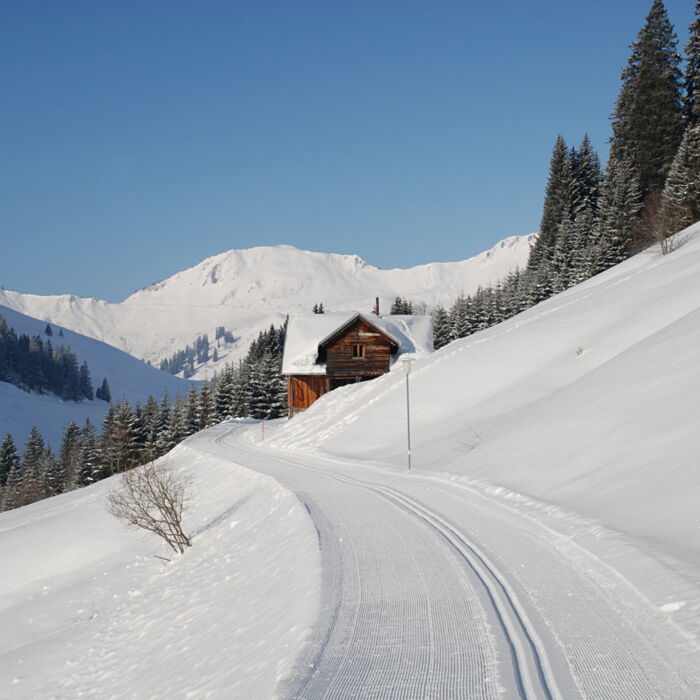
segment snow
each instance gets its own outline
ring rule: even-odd
[[[412,471],[406,472],[406,377],[399,372],[330,392],[299,416],[265,425],[233,421],[198,434],[165,458],[197,477],[197,500],[189,520],[196,546],[168,565],[149,555],[165,553],[154,540],[121,531],[102,509],[107,482],[0,515],[0,560],[13,562],[0,580],[0,628],[13,631],[0,639],[0,687],[12,689],[12,698],[133,697],[467,697],[479,700],[502,697],[695,699],[700,696],[700,429],[700,373],[696,364],[700,335],[700,223],[683,233],[679,249],[664,257],[654,248],[505,322],[416,360],[410,376]]]
[[[700,487],[697,456],[700,451],[700,378],[696,354],[700,343],[700,223],[682,234],[683,245],[665,257],[654,248],[497,326],[454,343],[415,363],[411,375],[412,461],[417,470],[464,484],[540,517],[553,518],[556,527],[579,538],[606,560],[613,556],[615,565],[657,609],[685,600],[685,605],[665,609],[696,643],[700,636]],[[266,446],[393,469],[405,468],[405,379],[391,373],[373,381],[331,392],[306,411],[268,435]],[[630,550],[619,555],[620,541]]]
[[[362,315],[357,312],[340,313],[302,314],[291,316],[288,324],[283,358],[282,373],[286,375],[325,375],[325,364],[317,363],[318,347],[322,343],[352,319]],[[367,315],[364,319],[381,329],[390,338],[395,341],[399,349],[391,358],[393,368],[401,357],[409,357],[413,359],[426,356],[433,351],[432,325],[430,317],[417,315],[398,315],[379,317]]]
[[[43,296],[0,290],[0,304],[37,318],[56,323],[87,336],[101,340],[154,364],[193,343],[199,335],[206,333],[213,342],[216,327],[223,326],[232,331],[238,341],[217,347],[218,360],[198,369],[194,379],[208,379],[227,362],[235,361],[247,352],[250,342],[271,325],[281,325],[288,314],[307,313],[315,304],[322,303],[327,311],[338,312],[359,310],[370,314],[376,296],[380,298],[380,310],[387,311],[396,296],[406,297],[415,303],[450,305],[459,294],[475,292],[478,287],[496,283],[518,267],[525,267],[534,235],[508,237],[488,251],[458,262],[432,263],[407,269],[382,270],[370,265],[357,256],[319,253],[299,250],[291,246],[258,247],[244,250],[232,250],[210,258],[165,280],[135,293],[119,304],[71,295]]]
[[[45,336],[46,322],[35,319],[0,305],[0,314],[18,335],[39,336],[45,341],[50,340],[54,347],[64,345],[72,349],[80,363],[87,361],[94,389],[98,388],[106,376],[114,402],[126,397],[132,403],[146,400],[149,394],[157,398],[166,393],[172,398],[187,392],[191,383],[158,370],[107,344],[79,334],[52,323],[53,336]],[[98,426],[108,407],[107,403],[101,400],[74,402],[65,402],[54,395],[48,394],[41,395],[22,391],[7,383],[0,382],[0,435],[11,434],[19,446],[23,443],[31,427],[36,425],[47,443],[55,447],[59,445],[65,427],[72,420],[81,425],[88,417]],[[62,329],[63,337],[58,334]]]
[[[125,529],[104,510],[104,493],[115,485],[115,478],[17,510],[0,514],[0,561],[9,562],[0,578],[0,630],[0,656],[0,695],[16,700],[87,697],[199,697],[271,698],[292,669],[295,658],[306,642],[318,608],[320,564],[316,532],[299,500],[271,479],[220,459],[194,437],[163,458],[195,479],[195,500],[185,525],[194,536],[191,550],[167,563],[153,555],[172,556],[156,537]]]

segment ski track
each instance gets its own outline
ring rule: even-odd
[[[311,455],[273,453],[241,441],[229,426],[212,443],[236,462],[272,475],[294,490],[305,504],[318,529],[323,564],[322,611],[312,639],[298,663],[296,673],[282,685],[282,697],[310,700],[317,698],[533,698],[690,699],[699,697],[696,673],[685,677],[653,643],[666,638],[645,639],[646,625],[626,618],[637,610],[615,590],[604,590],[585,571],[588,561],[575,568],[552,544],[513,517],[512,521],[469,500],[465,491],[445,484],[426,490],[432,493],[430,504],[405,493],[409,478],[387,472],[370,481],[338,472],[336,463]],[[494,536],[500,551],[488,550],[472,534],[471,521]],[[470,534],[456,522],[470,521]]]

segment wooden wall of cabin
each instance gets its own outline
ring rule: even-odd
[[[290,417],[296,413],[307,408],[329,390],[328,378],[324,376],[312,375],[306,375],[302,376],[288,376],[288,402]]]
[[[369,326],[360,319],[339,338],[326,348],[326,372],[329,377],[374,377],[379,376],[389,371],[390,365],[391,346],[387,338]],[[353,347],[356,343],[365,345],[365,358],[353,357]]]

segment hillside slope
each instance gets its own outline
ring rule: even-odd
[[[80,363],[87,360],[94,388],[98,388],[103,379],[107,377],[113,402],[125,398],[132,402],[145,401],[149,394],[158,398],[167,392],[171,399],[180,394],[186,393],[191,383],[158,370],[122,351],[107,344],[79,334],[57,325],[52,325],[54,335],[49,338],[44,333],[47,323],[17,312],[9,308],[0,306],[0,314],[18,335],[39,336],[45,341],[50,339],[54,346],[63,345],[70,347],[77,356]],[[72,420],[80,424],[88,417],[98,425],[107,410],[108,404],[102,400],[74,402],[66,402],[53,395],[28,393],[4,382],[0,382],[0,435],[11,433],[18,445],[24,441],[31,426],[36,425],[48,443],[54,446],[58,446],[64,427]],[[63,337],[58,335],[62,329]]]
[[[410,376],[413,466],[418,472],[445,476],[551,520],[552,526],[601,553],[658,606],[672,614],[695,639],[700,639],[700,472],[696,466],[700,447],[700,375],[696,358],[700,340],[700,227],[700,223],[682,233],[682,247],[665,257],[654,248],[495,327],[453,343],[416,364]],[[405,376],[393,373],[372,382],[337,390],[323,397],[306,412],[278,428],[265,444],[281,449],[316,452],[339,459],[404,469],[406,462]]]
[[[370,265],[357,256],[318,253],[299,250],[290,246],[263,247],[229,251],[205,260],[191,268],[135,293],[119,304],[71,295],[41,296],[0,290],[0,303],[31,316],[60,324],[77,332],[103,341],[154,364],[195,341],[198,335],[207,333],[213,342],[216,327],[224,326],[233,332],[238,342],[219,345],[219,364],[236,359],[246,352],[251,341],[271,324],[281,324],[288,313],[309,312],[318,302],[331,311],[369,311],[378,295],[381,309],[386,313],[397,294],[430,306],[438,303],[449,304],[461,293],[471,293],[481,286],[494,284],[516,268],[525,266],[533,236],[513,236],[500,242],[490,250],[463,261],[447,263],[433,263],[408,269],[381,270]],[[214,373],[215,363],[210,363],[194,377],[205,378]]]
[[[320,567],[317,534],[300,501],[270,478],[245,470],[199,449],[196,438],[179,446],[164,459],[177,471],[193,478],[193,502],[183,522],[194,543],[184,556],[168,562],[155,556],[172,558],[172,553],[157,537],[128,531],[105,510],[105,493],[116,484],[117,477],[0,515],[0,560],[6,562],[0,582],[0,697],[23,700],[88,697],[148,698],[206,697],[270,698],[289,672],[314,620],[318,606]]]

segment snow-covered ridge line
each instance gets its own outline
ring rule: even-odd
[[[287,314],[309,312],[315,304],[322,303],[327,311],[372,310],[375,297],[380,297],[380,309],[386,313],[397,295],[428,307],[439,304],[450,305],[459,294],[475,292],[478,287],[497,283],[513,270],[526,264],[534,234],[524,236],[511,236],[481,254],[458,262],[431,263],[408,268],[383,270],[370,265],[357,256],[303,251],[290,246],[261,247],[230,251],[211,257],[156,284],[136,292],[119,304],[71,295],[43,296],[0,290],[0,303],[36,318],[56,323],[107,343],[154,364],[193,343],[198,336],[207,333],[211,339],[217,326],[226,326],[239,340],[218,347],[219,366],[240,358],[260,331],[283,322]],[[212,362],[193,378],[210,377],[218,366]]]

